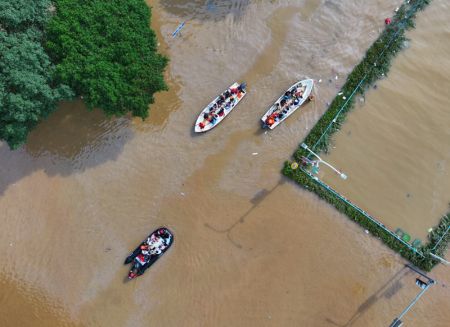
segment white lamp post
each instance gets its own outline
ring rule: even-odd
[[[308,151],[313,155],[319,160],[319,163],[322,163],[329,167],[338,174],[341,178],[345,180],[347,179],[347,175],[333,167],[333,166],[325,161],[318,155],[314,152],[304,143],[302,143],[301,146],[304,149]]]

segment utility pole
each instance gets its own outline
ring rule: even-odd
[[[420,292],[413,300],[402,312],[399,316],[395,318],[391,324],[390,323],[389,327],[399,327],[403,326],[403,322],[401,320],[404,315],[411,309],[420,298],[429,288],[430,287],[436,283],[434,280],[424,274],[414,267],[408,264],[405,266],[417,273],[428,280],[425,282],[418,278],[416,280],[416,285],[420,287],[422,289]]]
[[[335,172],[343,179],[347,179],[347,175],[343,173],[334,167],[330,164],[325,161],[318,155],[314,152],[304,143],[302,143],[301,146],[304,149],[308,151],[313,155],[319,160],[319,162],[324,164],[330,168]]]

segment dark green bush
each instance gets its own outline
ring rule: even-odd
[[[14,149],[25,143],[28,133],[41,120],[54,111],[59,100],[70,97],[72,93],[68,87],[55,82],[53,75],[55,68],[46,54],[42,45],[44,36],[43,29],[50,16],[51,1],[47,0],[28,1],[24,0],[0,2],[0,139],[6,141],[10,147]]]
[[[83,96],[84,100],[89,108],[99,107],[109,115],[123,115],[129,112],[143,118],[147,117],[149,104],[154,102],[153,93],[167,89],[163,76],[163,72],[168,62],[167,58],[157,53],[157,42],[155,34],[150,28],[150,10],[143,0],[55,0],[56,13],[47,26],[47,49],[52,59],[57,65],[57,77],[61,83],[66,83],[74,89],[77,95]]]

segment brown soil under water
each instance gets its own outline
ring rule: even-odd
[[[417,28],[406,34],[410,40],[408,49],[402,52],[395,61],[387,79],[380,81],[376,90],[369,91],[364,99],[358,97],[356,108],[349,116],[341,131],[333,139],[333,145],[329,156],[323,158],[346,170],[349,180],[343,181],[328,173],[324,180],[331,186],[378,219],[392,230],[400,228],[412,236],[427,242],[428,229],[437,225],[442,216],[449,212],[450,166],[450,116],[447,87],[450,83],[450,61],[448,57],[450,50],[450,42],[442,42],[450,37],[450,25],[446,14],[450,13],[450,7],[443,1],[437,1],[417,17]]]
[[[413,275],[407,271],[401,258],[315,196],[280,176],[283,159],[287,159],[324,111],[349,72],[383,28],[383,19],[391,14],[397,4],[389,1],[232,1],[228,4],[181,1],[164,1],[164,7],[153,1],[153,27],[158,31],[162,50],[172,58],[167,74],[171,90],[158,95],[147,120],[143,122],[131,118],[106,119],[100,111],[86,113],[80,101],[62,104],[60,109],[32,133],[29,145],[14,153],[0,145],[0,207],[2,218],[0,250],[1,326],[230,326],[387,326],[418,292]],[[307,77],[323,80],[316,88],[317,101],[298,111],[274,131],[267,133],[260,130],[259,119],[281,92],[296,80]],[[124,282],[128,267],[122,265],[124,258],[150,231],[164,224],[174,231],[176,240],[170,251],[143,276],[132,282]],[[238,78],[249,83],[249,94],[234,112],[216,128],[204,135],[193,135],[193,124],[201,109],[221,90]],[[442,266],[430,274],[439,281],[404,319],[408,326],[445,326],[450,317],[448,310],[448,274]],[[448,6],[443,1],[435,0],[429,10],[439,7],[433,18],[444,17]],[[185,19],[186,24],[181,37],[172,39],[171,32]],[[430,19],[430,14],[423,12],[423,20]]]

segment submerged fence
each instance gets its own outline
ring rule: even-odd
[[[410,250],[414,252],[418,255],[423,258],[425,257],[421,251],[414,247],[410,244],[406,242],[395,233],[390,230],[383,224],[375,218],[362,209],[360,208],[335,190],[331,187],[313,175],[308,171],[302,168],[299,168],[310,178],[322,187],[324,188],[345,203],[350,206],[361,214],[365,216],[369,221],[380,228],[384,230],[384,232],[395,238]]]
[[[385,76],[390,68],[391,61],[402,48],[406,40],[405,31],[410,28],[414,27],[414,20],[416,12],[425,8],[432,0],[406,0],[397,11],[392,21],[368,50],[364,58],[354,69],[347,78],[346,82],[327,110],[308,134],[304,141],[314,152],[327,151],[332,134],[338,130],[345,119],[346,113],[353,107],[355,95],[359,93],[363,95],[365,91],[377,80]],[[364,227],[377,237],[383,240],[386,244],[416,265],[426,270],[430,270],[438,261],[430,256],[430,252],[441,256],[445,250],[449,241],[450,214],[443,217],[440,223],[429,235],[430,243],[417,248],[406,242],[376,219],[361,209],[303,168],[294,169],[289,162],[286,162],[282,173],[291,178],[304,187],[318,195]],[[293,155],[295,161],[300,162],[302,157],[310,158],[311,153],[300,146]]]

